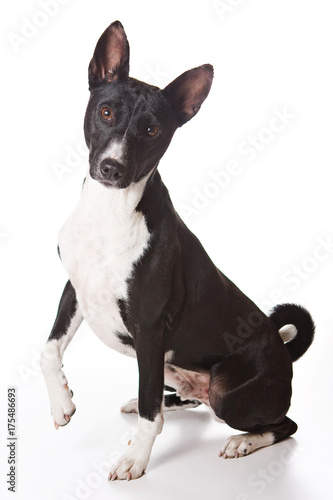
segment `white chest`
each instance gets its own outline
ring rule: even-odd
[[[78,206],[59,232],[59,245],[62,262],[76,291],[77,298],[82,314],[94,332],[109,346],[127,354],[134,355],[133,349],[120,343],[116,332],[128,334],[119,312],[118,302],[120,298],[126,301],[128,294],[128,282],[135,263],[143,254],[149,243],[149,234],[144,216],[135,210],[143,194],[147,178],[125,189],[107,188],[92,179],[88,174]]]

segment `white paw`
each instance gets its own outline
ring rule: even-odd
[[[125,403],[121,408],[121,412],[128,413],[138,413],[138,399],[136,398],[134,398]]]
[[[51,384],[49,386],[49,391],[51,406],[51,412],[54,422],[55,429],[59,429],[60,426],[64,426],[69,423],[71,418],[75,412],[76,408],[72,400],[73,393],[68,387],[67,381],[64,376],[61,381],[56,380]]]
[[[243,434],[239,435],[232,436],[225,441],[219,454],[220,457],[227,458],[237,458],[241,456],[245,456],[249,454],[253,451],[253,440],[250,434]]]
[[[263,447],[268,446],[274,443],[274,434],[271,432],[265,432],[262,434],[258,434],[248,433],[232,436],[225,441],[219,454],[220,457],[227,458],[236,458],[248,455],[257,449]]]
[[[108,479],[111,481],[117,480],[130,480],[140,478],[143,474],[148,464],[149,458],[143,451],[143,453],[134,445],[130,445],[130,449],[118,460],[118,462],[111,467]]]

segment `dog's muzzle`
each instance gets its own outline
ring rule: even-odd
[[[116,186],[121,183],[122,179],[124,175],[125,167],[115,159],[105,158],[101,163],[99,168],[102,178],[101,180],[108,184],[112,186]]]

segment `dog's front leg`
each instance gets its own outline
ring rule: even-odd
[[[110,470],[109,480],[121,479],[125,479],[129,480],[141,477],[145,470],[148,464],[153,444],[158,434],[161,433],[163,426],[163,415],[162,411],[164,380],[164,346],[162,336],[157,334],[149,335],[145,331],[144,338],[141,338],[141,333],[135,343],[139,372],[139,410],[138,425],[134,436],[131,442],[128,450]]]
[[[82,322],[83,318],[78,305],[75,291],[70,281],[68,281],[64,289],[61,299],[56,319],[46,345],[41,354],[41,369],[45,379],[51,405],[51,411],[56,429],[67,424],[75,411],[75,406],[72,400],[72,392],[69,388],[67,379],[62,369],[62,360],[63,354],[69,343]]]

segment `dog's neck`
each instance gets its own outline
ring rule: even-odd
[[[144,214],[147,225],[150,232],[154,231],[156,229],[160,228],[163,221],[171,217],[178,217],[175,211],[167,189],[162,180],[158,170],[155,170],[147,182],[145,190],[137,208]]]
[[[87,211],[98,210],[101,216],[105,215],[106,216],[111,213],[114,215],[121,217],[132,214],[135,211],[141,200],[147,184],[151,175],[151,172],[139,181],[135,183],[130,184],[127,188],[121,189],[114,187],[108,187],[93,179],[88,172],[86,178],[83,188],[81,201],[87,204]],[[94,207],[92,209],[92,201]]]

